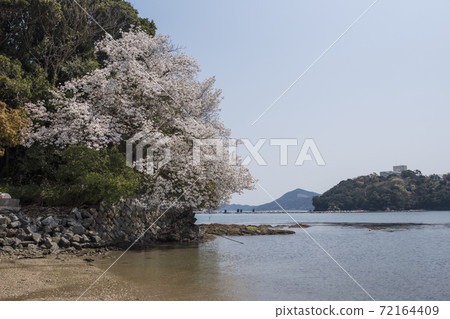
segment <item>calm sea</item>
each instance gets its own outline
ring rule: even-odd
[[[381,213],[291,213],[295,220],[313,226],[305,230],[295,228],[295,235],[229,237],[243,244],[220,237],[211,242],[196,244],[166,244],[144,251],[129,251],[110,271],[133,283],[139,290],[142,299],[153,300],[370,300],[369,296],[326,254],[325,249],[375,300],[450,300],[450,212],[407,212]],[[290,217],[282,214],[237,214],[197,215],[198,223],[222,223],[286,225],[295,224]],[[386,227],[385,229],[369,230],[369,226]],[[103,262],[102,267],[107,267],[112,260]]]

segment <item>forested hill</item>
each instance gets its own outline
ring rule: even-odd
[[[373,211],[380,210],[413,210],[417,209],[430,210],[450,210],[450,173],[441,177],[435,175],[427,176],[423,176],[420,171],[415,171],[407,170],[398,175],[393,175],[386,177],[382,177],[375,174],[367,176],[361,176],[354,179],[349,179],[341,182],[320,196],[313,197],[313,204],[316,211],[329,210],[369,210]]]
[[[312,197],[319,195],[318,193],[307,191],[299,188],[292,191],[286,193],[279,198],[274,201],[260,205],[256,206],[236,204],[225,205],[219,208],[219,211],[223,211],[226,210],[231,212],[236,210],[241,209],[245,211],[250,211],[254,209],[256,211],[271,211],[292,210],[313,210],[312,201]]]

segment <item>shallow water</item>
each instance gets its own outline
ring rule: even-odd
[[[211,242],[196,244],[167,244],[144,251],[129,251],[110,271],[131,282],[141,291],[141,298],[151,300],[370,300],[369,296],[320,248],[319,243],[375,300],[450,300],[450,212],[405,212],[401,213],[359,213],[325,214],[297,213],[291,214],[297,222],[313,225],[305,231],[297,228],[295,235],[253,236],[236,237],[243,245],[220,237]],[[295,224],[287,214],[231,214],[211,215],[197,215],[198,223],[214,223],[265,224],[280,225]],[[105,268],[111,264],[111,260],[102,262],[99,266]],[[374,226],[387,228],[380,230],[371,230],[366,227]]]

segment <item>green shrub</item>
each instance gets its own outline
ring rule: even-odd
[[[12,183],[11,179],[1,186],[2,191],[10,193],[15,198],[19,198],[23,204],[42,204],[54,206],[96,205],[103,201],[110,203],[118,202],[122,198],[130,197],[136,194],[141,183],[141,174],[126,166],[125,157],[116,147],[99,150],[94,150],[81,145],[68,147],[60,153],[58,166],[53,163],[53,169],[46,169],[49,173],[38,183],[33,182],[17,184]]]
[[[12,198],[16,198],[20,199],[22,204],[36,203],[40,203],[41,186],[34,184],[29,184],[21,186],[17,186],[8,184],[0,186],[0,191],[2,192],[9,193]]]
[[[84,146],[72,146],[63,151],[62,156],[62,164],[58,168],[55,175],[56,179],[56,183],[52,186],[43,190],[42,198],[46,204],[57,205],[65,204],[66,205],[97,204],[103,201],[112,203],[134,195],[138,189],[140,184],[141,175],[125,165],[125,155],[120,153],[117,148],[104,149],[99,151],[88,148]]]

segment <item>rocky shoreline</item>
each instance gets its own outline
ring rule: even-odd
[[[78,255],[89,255],[102,254],[109,250],[119,250],[135,244],[135,248],[143,248],[147,245],[159,242],[168,242],[172,241],[185,242],[195,241],[199,242],[211,240],[218,236],[277,235],[293,234],[296,232],[285,228],[299,227],[295,225],[283,225],[274,227],[270,225],[256,225],[218,224],[196,225],[194,211],[174,208],[161,215],[158,208],[143,207],[130,201],[112,206],[102,205],[98,208],[76,208],[70,209],[35,207],[27,207],[17,211],[5,209],[0,209],[0,256],[15,258],[43,258],[49,255],[69,254]],[[300,225],[305,228],[309,225]]]
[[[82,208],[64,209],[37,207],[28,207],[17,211],[5,209],[0,209],[0,255],[20,255],[24,257],[29,257],[65,253],[72,253],[86,249],[102,251],[106,249],[119,249],[134,244],[138,247],[157,242],[176,241],[189,241],[198,240],[200,235],[193,211],[180,208],[172,208],[168,210],[162,210],[158,207],[144,207],[130,200],[113,206],[102,205],[98,208]]]
[[[285,226],[274,227],[270,225],[250,225],[228,224],[220,224],[215,223],[211,224],[203,224],[199,225],[201,233],[205,236],[223,235],[226,236],[238,236],[261,235],[280,235],[295,234],[295,231],[283,229],[280,229]]]

